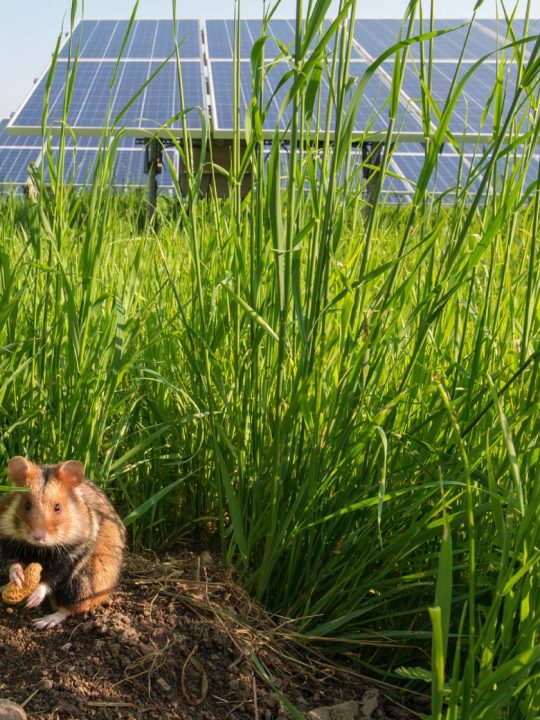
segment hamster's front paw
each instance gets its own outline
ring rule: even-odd
[[[32,621],[34,626],[39,629],[49,629],[61,623],[68,616],[68,612],[64,610],[60,610],[54,613]]]
[[[26,608],[34,608],[40,605],[48,594],[50,589],[46,583],[40,583],[37,587],[29,596],[26,602]]]
[[[9,569],[9,579],[16,587],[21,588],[23,585],[25,577],[23,566],[19,563],[13,563]]]

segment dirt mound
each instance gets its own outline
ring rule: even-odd
[[[47,632],[34,629],[29,620],[44,613],[46,609],[30,610],[0,606],[0,696],[24,705],[29,718],[37,720],[135,719],[162,720],[218,720],[233,719],[278,720],[291,717],[285,697],[302,712],[321,706],[363,698],[368,687],[358,679],[328,666],[302,648],[295,639],[292,627],[269,617],[206,552],[201,555],[186,552],[174,560],[134,556],[128,558],[121,587],[111,604],[95,611],[92,615],[67,619],[63,624]],[[383,690],[379,690],[377,706],[370,717],[403,720],[416,716]]]

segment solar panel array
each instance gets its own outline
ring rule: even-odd
[[[72,97],[65,120],[77,135],[77,152],[70,151],[66,171],[77,186],[85,183],[95,160],[101,130],[117,120],[127,136],[117,154],[116,185],[143,185],[147,181],[143,171],[143,153],[133,145],[133,138],[167,127],[176,132],[182,127],[182,112],[191,135],[197,139],[206,123],[214,139],[231,139],[236,115],[243,129],[247,110],[253,94],[250,58],[254,42],[262,32],[261,20],[243,20],[239,27],[239,108],[234,107],[234,24],[232,20],[180,20],[174,29],[170,20],[136,20],[128,36],[128,20],[84,20],[61,48],[49,96],[47,126],[57,130],[64,113],[66,77],[73,67],[73,55],[78,57]],[[464,76],[480,58],[485,58],[468,81],[450,119],[450,130],[464,142],[488,140],[496,123],[491,92],[498,81],[504,110],[516,90],[516,69],[510,61],[500,66],[501,52],[507,32],[506,24],[482,19],[470,27],[455,20],[438,20],[433,27],[444,34],[410,46],[395,124],[402,141],[420,141],[424,135],[419,71],[421,52],[432,55],[432,97],[442,107],[454,81]],[[26,133],[40,133],[48,75],[46,71],[9,124],[11,134],[5,133],[5,122],[0,127],[0,184],[21,182],[28,176],[27,165],[41,161],[41,141]],[[281,80],[288,69],[287,47],[292,50],[295,34],[294,20],[271,19],[266,32],[264,91],[269,103],[264,120],[264,131],[269,139],[277,125],[285,133],[290,123],[290,109],[281,106],[291,82]],[[391,57],[379,67],[368,82],[353,126],[358,138],[382,138],[387,130],[393,61]],[[376,58],[396,43],[403,28],[400,20],[357,20],[354,28],[350,71],[352,87]],[[388,197],[410,197],[423,160],[423,148],[417,143],[412,151],[398,148],[392,159],[392,174],[385,189]],[[435,193],[455,185],[458,171],[464,167],[457,154],[447,153],[441,156],[441,170],[432,181]],[[331,132],[335,128],[331,83],[323,72],[319,95],[323,129],[327,107]],[[182,87],[180,91],[175,49],[175,33],[180,46]],[[540,20],[529,22],[529,37],[540,32]],[[513,31],[518,35],[524,31],[523,21],[513,21]],[[161,185],[172,185],[165,162]],[[422,29],[417,22],[413,33],[430,31],[426,22]],[[432,131],[437,123],[436,112],[431,110]]]

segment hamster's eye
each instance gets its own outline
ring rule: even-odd
[[[54,507],[54,511],[57,513],[59,513],[61,511],[61,507],[60,503],[56,503]]]
[[[32,508],[32,503],[30,499],[26,499],[24,505],[24,507],[25,511],[29,512]]]

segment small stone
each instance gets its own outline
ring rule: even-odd
[[[7,607],[5,610],[6,613],[10,615],[13,614],[14,610],[12,607]]]
[[[364,718],[371,719],[373,714],[379,706],[380,693],[377,689],[371,688],[364,693],[361,703],[361,707]]]
[[[53,685],[53,682],[47,677],[43,677],[39,683],[39,688],[42,690],[48,690],[52,689]]]
[[[159,686],[166,692],[170,692],[171,691],[171,687],[164,678],[160,677],[158,677],[156,681]]]
[[[80,717],[79,709],[76,705],[67,701],[63,701],[59,703],[59,707],[64,711],[69,714],[70,714],[74,717]]]
[[[307,713],[307,718],[310,720],[361,720],[359,703],[355,701],[350,701],[341,704],[330,706],[317,708]]]
[[[72,647],[72,643],[70,642],[66,642],[66,643],[62,645],[60,649],[64,652],[68,652],[71,648]]]
[[[206,567],[212,563],[212,557],[209,551],[203,551],[200,555],[199,557],[200,561],[202,567]]]
[[[9,700],[0,699],[0,720],[27,720],[27,716],[23,708],[19,705]]]

